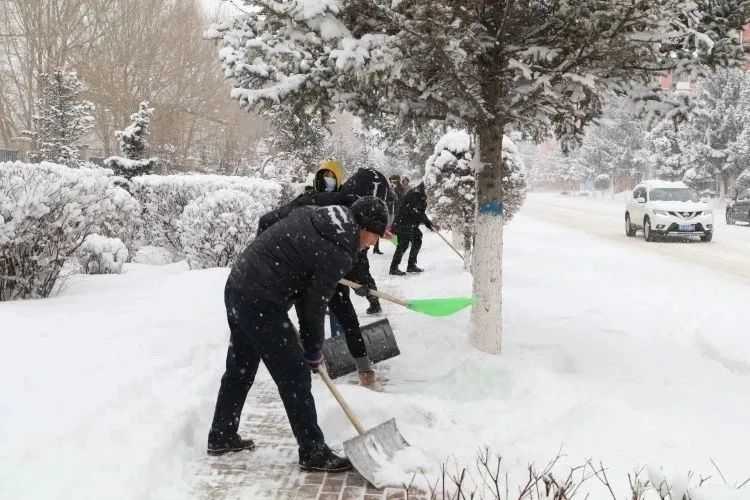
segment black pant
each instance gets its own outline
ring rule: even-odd
[[[321,448],[325,444],[323,434],[318,426],[315,405],[311,390],[311,371],[305,364],[296,332],[283,306],[245,297],[233,290],[225,289],[225,302],[230,330],[230,341],[226,362],[226,370],[222,378],[210,433],[209,440],[219,443],[237,433],[240,417],[248,392],[252,386],[261,358],[277,386],[293,432],[302,453]]]
[[[398,268],[401,263],[404,254],[409,246],[411,245],[411,249],[409,253],[408,262],[408,267],[412,267],[417,265],[417,258],[422,245],[422,232],[416,227],[412,228],[407,228],[397,231],[398,244],[393,256],[390,268],[392,270]]]
[[[359,358],[367,356],[366,346],[361,331],[356,312],[351,301],[349,288],[343,285],[338,285],[336,291],[328,304],[330,313],[335,317],[343,330],[348,349],[351,355],[355,358]]]

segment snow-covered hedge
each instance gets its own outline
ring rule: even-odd
[[[122,268],[128,257],[128,250],[123,242],[118,238],[110,238],[96,234],[92,234],[87,236],[77,253],[79,263],[84,274],[118,274],[122,272]]]
[[[95,233],[113,237],[128,236],[140,211],[138,203],[125,191],[114,183],[118,180],[109,169],[70,168],[50,163],[30,164],[19,162],[0,163],[0,300],[45,297],[51,293],[66,259],[73,256],[88,236]]]
[[[179,222],[181,244],[191,269],[226,266],[232,263],[237,255],[243,250],[252,239],[257,231],[258,219],[265,212],[266,207],[250,195],[241,191],[229,189],[223,189],[218,191],[210,192],[189,203],[183,212]]]
[[[224,190],[235,190],[246,194],[252,202],[252,210],[257,211],[257,217],[277,206],[282,192],[281,184],[271,181],[247,177],[208,175],[171,175],[167,176],[147,175],[132,178],[130,190],[143,207],[144,235],[146,244],[167,248],[178,256],[187,254],[182,244],[180,222],[185,208],[192,202],[209,193]]]

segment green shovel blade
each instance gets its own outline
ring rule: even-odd
[[[473,304],[473,299],[468,297],[454,297],[450,298],[442,298],[422,299],[410,300],[407,307],[412,310],[428,315],[438,317],[451,315]]]

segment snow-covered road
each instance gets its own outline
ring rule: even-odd
[[[718,207],[714,210],[716,229],[713,241],[708,244],[696,240],[672,239],[650,243],[645,242],[640,231],[636,238],[627,238],[624,233],[624,202],[610,199],[563,196],[558,194],[544,193],[530,193],[523,209],[523,214],[539,220],[575,229],[625,245],[641,248],[659,255],[671,256],[685,263],[696,264],[696,273],[711,272],[722,272],[750,283],[750,226],[744,225],[726,226],[723,207]]]

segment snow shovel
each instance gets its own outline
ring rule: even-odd
[[[458,297],[440,298],[404,300],[381,291],[375,290],[370,290],[370,294],[383,299],[403,306],[414,311],[428,315],[438,317],[451,315],[473,304],[473,299],[469,297]],[[353,289],[359,289],[362,285],[346,279],[342,279],[338,282]]]
[[[391,419],[369,430],[365,430],[358,418],[354,414],[329,377],[324,364],[321,364],[318,369],[318,373],[323,381],[339,404],[359,435],[343,443],[345,453],[355,469],[371,484],[378,489],[387,486],[377,475],[378,471],[385,465],[392,460],[395,454],[410,446],[396,427],[395,419]]]
[[[387,319],[382,319],[360,327],[369,359],[375,363],[398,356],[400,352],[392,329]],[[332,380],[342,376],[356,371],[356,365],[354,359],[350,353],[344,335],[333,337],[325,339],[322,349],[327,371]]]

